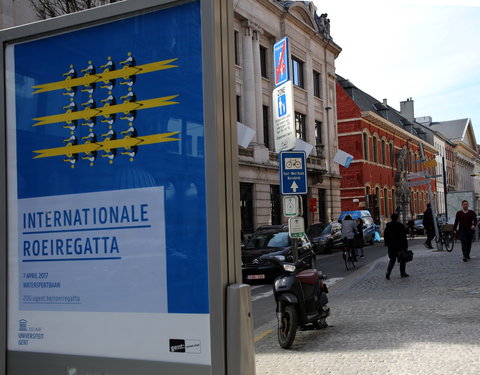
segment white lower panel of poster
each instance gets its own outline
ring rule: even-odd
[[[159,361],[176,362],[207,365],[211,364],[210,342],[210,314],[154,314],[122,313],[37,312],[22,312],[18,321],[10,320],[8,349],[14,351],[25,351],[105,357]]]

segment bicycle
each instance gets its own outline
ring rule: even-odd
[[[348,243],[344,244],[342,250],[342,254],[344,261],[346,269],[347,270],[354,269],[356,268],[357,258],[352,256],[352,253],[354,250]]]
[[[444,250],[450,252],[453,250],[455,241],[455,235],[453,231],[453,225],[449,224],[443,224],[441,228],[439,236],[439,240],[440,244]]]

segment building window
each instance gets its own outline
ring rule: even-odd
[[[274,225],[278,225],[282,224],[282,216],[281,199],[280,190],[278,185],[270,185],[270,189],[271,209],[271,224]]]
[[[376,163],[378,163],[378,140],[376,136],[374,136],[373,139],[373,161]]]
[[[322,139],[322,122],[319,121],[315,121],[315,144],[317,155],[317,156],[322,157],[324,157],[324,145]]]
[[[292,59],[293,77],[293,84],[299,87],[304,88],[304,83],[303,66],[303,62],[293,57]]]
[[[300,140],[306,141],[306,116],[303,114],[296,112],[295,113],[295,118],[296,134],[297,138],[302,139]]]
[[[382,139],[381,144],[381,148],[382,164],[385,165],[386,165],[386,145],[385,140]]]
[[[264,78],[268,78],[267,71],[267,50],[265,47],[261,46],[260,47],[260,56],[261,72],[261,76]]]
[[[241,182],[240,184],[241,218],[241,229],[243,234],[252,233],[254,232],[254,227],[253,202],[253,184]]]
[[[268,148],[270,148],[270,144],[269,125],[269,107],[267,106],[262,106],[263,114],[263,123],[264,141],[264,145]]]
[[[362,134],[363,138],[363,155],[365,160],[368,161],[369,159],[369,148],[368,135],[365,133]]]
[[[318,72],[314,70],[313,73],[313,84],[314,96],[318,98],[321,98],[321,74]]]
[[[393,169],[394,165],[394,145],[392,141],[390,144],[390,165]]]
[[[234,55],[235,65],[239,65],[238,51],[239,37],[239,32],[235,30],[234,33]]]

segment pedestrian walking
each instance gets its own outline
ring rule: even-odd
[[[363,258],[364,256],[363,243],[364,243],[363,230],[363,221],[360,217],[355,220],[357,228],[357,233],[354,238],[354,245],[355,251],[359,258]]]
[[[427,237],[425,244],[424,242],[425,247],[429,249],[433,249],[431,242],[435,235],[434,221],[433,214],[431,209],[431,205],[432,204],[428,203],[427,208],[423,215],[423,224]]]
[[[475,213],[473,210],[469,210],[469,205],[468,201],[464,200],[462,202],[462,210],[458,211],[456,214],[454,225],[454,231],[456,234],[458,226],[458,235],[461,241],[463,257],[463,261],[466,262],[470,259],[470,254],[472,241],[474,234],[475,229],[477,225],[477,218]]]
[[[414,239],[415,231],[415,225],[413,217],[411,217],[407,224],[409,233],[411,239]]]
[[[341,233],[342,240],[350,249],[353,260],[357,261],[356,254],[354,247],[354,240],[355,236],[358,231],[355,221],[352,219],[351,215],[347,214],[344,218],[342,222]]]
[[[387,223],[384,232],[384,238],[385,246],[387,246],[388,251],[389,261],[386,274],[386,279],[390,281],[390,275],[400,252],[408,249],[407,230],[403,224],[398,221],[399,216],[396,212],[391,215],[391,222]],[[406,272],[406,261],[399,261],[400,267],[400,273],[402,278],[410,276]]]

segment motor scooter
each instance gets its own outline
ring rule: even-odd
[[[283,262],[273,257],[271,261],[283,270],[281,275],[276,278],[273,284],[273,290],[276,303],[276,309],[278,324],[278,340],[281,347],[287,349],[293,344],[296,334],[298,328],[302,330],[319,329],[327,327],[326,319],[330,314],[330,309],[327,305],[328,301],[328,287],[321,281],[328,277],[315,269],[302,267],[304,260],[302,259],[295,263],[291,263]]]

